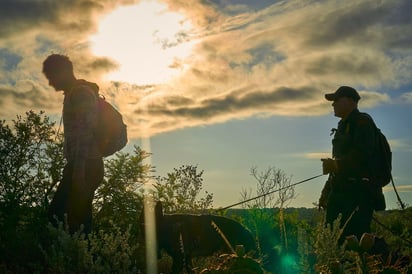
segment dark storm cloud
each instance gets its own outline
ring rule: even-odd
[[[8,36],[9,35],[13,35],[17,32],[21,32],[28,29],[33,28],[37,28],[40,22],[45,21],[54,20],[55,14],[53,10],[52,3],[57,3],[57,1],[36,1],[4,0],[0,2],[0,24],[3,28],[0,28],[0,37]]]
[[[61,0],[57,1],[49,0],[4,0],[0,2],[0,24],[3,26],[0,31],[0,37],[12,35],[47,25],[63,31],[66,29],[74,28],[78,30],[84,29],[90,27],[90,18],[88,21],[86,16],[84,16],[81,21],[74,17],[68,21],[65,20],[68,14],[85,15],[90,14],[93,9],[101,8],[96,1],[69,1]]]
[[[16,34],[20,34],[33,29],[44,28],[57,30],[63,32],[67,31],[72,32],[86,32],[94,29],[96,26],[95,16],[111,10],[118,5],[132,4],[137,1],[129,0],[118,1],[104,0],[14,0],[2,0],[0,3],[0,33],[0,37],[12,36]]]
[[[410,13],[412,6],[410,1],[396,1],[352,1],[354,2],[347,1],[348,5],[334,9],[326,10],[324,14],[308,18],[307,24],[302,28],[308,32],[306,44],[309,46],[322,46],[329,47],[336,43],[347,43],[350,41],[364,45],[366,44],[378,46],[387,43],[397,46],[405,45],[412,40],[411,33],[411,18]],[[399,31],[403,31],[407,30],[406,34]]]
[[[379,75],[380,68],[376,66],[376,60],[375,60],[361,56],[360,58],[354,59],[352,55],[348,54],[343,54],[337,59],[336,56],[326,55],[306,64],[306,70],[309,74],[318,75],[327,75],[331,73],[339,73],[352,75],[355,74],[362,74]]]
[[[232,94],[218,98],[207,99],[200,102],[197,106],[186,104],[185,106],[167,105],[162,104],[156,105],[152,105],[149,110],[150,115],[164,115],[172,117],[197,118],[204,119],[213,119],[223,114],[240,112],[245,111],[253,111],[257,109],[265,111],[279,104],[288,103],[310,99],[314,89],[307,88],[297,89],[282,87],[270,92],[263,92],[257,91],[241,96],[237,96]],[[175,97],[174,100],[169,100],[169,103],[176,101]],[[177,100],[177,102],[181,102],[183,100]]]
[[[82,61],[83,67],[79,68],[82,73],[89,74],[102,74],[106,72],[108,72],[117,68],[118,64],[113,61],[112,59],[105,57],[95,57],[93,58],[89,58],[91,59],[86,62]]]
[[[56,98],[55,94],[42,91],[36,86],[32,83],[25,83],[28,85],[28,89],[24,90],[17,90],[14,88],[0,87],[0,107],[2,110],[7,112],[7,110],[14,109],[20,110],[19,114],[20,113],[32,109],[39,110],[43,110],[50,109],[51,106],[61,100],[61,98]],[[55,109],[52,110],[55,111]]]

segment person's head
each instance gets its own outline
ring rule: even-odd
[[[67,90],[72,84],[75,79],[73,71],[73,64],[67,56],[58,54],[51,54],[44,60],[43,65],[43,72],[46,77],[49,81],[49,85],[53,87],[57,91],[63,90]]]
[[[358,93],[354,88],[347,86],[341,86],[333,93],[325,94],[326,100],[334,102],[332,104],[334,110],[335,116],[342,118],[346,118],[353,110],[357,108],[358,102],[361,98]]]

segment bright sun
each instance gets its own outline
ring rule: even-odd
[[[99,30],[97,34],[91,38],[91,44],[93,53],[100,56],[107,56],[115,60],[120,65],[119,69],[111,73],[107,76],[108,80],[121,81],[142,85],[149,84],[157,84],[166,82],[181,71],[182,67],[175,65],[189,55],[193,46],[194,42],[184,42],[185,34],[191,27],[180,13],[174,13],[166,10],[166,6],[155,1],[151,1],[145,0],[136,5],[119,8],[102,20],[99,26]]]

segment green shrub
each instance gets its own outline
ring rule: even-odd
[[[61,224],[58,228],[48,225],[48,229],[50,237],[48,245],[42,248],[47,273],[136,273],[141,266],[136,265],[137,261],[132,258],[139,246],[130,242],[130,230],[124,232],[115,226],[110,232],[100,231],[91,233],[86,239],[85,234],[80,231],[70,235],[67,228]]]

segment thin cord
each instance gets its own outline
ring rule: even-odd
[[[394,181],[392,175],[391,176],[391,182],[397,198],[400,205],[403,211],[405,209],[405,205],[402,201],[399,195],[395,186]]]
[[[215,210],[217,211],[222,211],[235,206],[251,201],[279,191],[295,186],[319,177],[324,175],[325,174],[320,174],[304,180],[298,182],[288,186],[278,189],[274,190],[258,196],[242,201],[228,206],[221,208]]]

